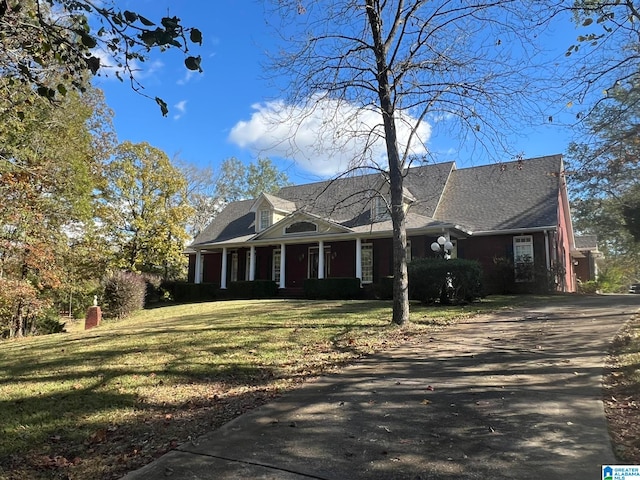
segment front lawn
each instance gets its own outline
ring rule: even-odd
[[[260,405],[309,378],[365,355],[402,342],[409,336],[420,335],[464,317],[514,305],[518,297],[497,297],[464,307],[412,307],[412,324],[404,329],[390,326],[391,302],[361,301],[294,301],[288,300],[236,301],[179,305],[143,311],[128,319],[116,322],[105,322],[99,327],[85,332],[81,324],[70,325],[68,333],[1,342],[0,347],[0,404],[2,408],[0,446],[0,479],[113,479],[145,464],[179,444],[215,428],[246,411]]]

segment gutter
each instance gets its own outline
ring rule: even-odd
[[[548,225],[550,226],[545,226],[529,228],[508,229],[504,230],[492,230],[486,231],[468,232],[472,236],[485,236],[505,234],[529,233],[534,232],[539,232],[546,233],[549,231],[557,231],[557,225]]]

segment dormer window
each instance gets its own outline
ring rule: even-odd
[[[385,200],[382,196],[377,196],[374,198],[373,209],[373,217],[375,221],[385,220],[389,218],[389,212],[387,204]]]
[[[259,229],[260,231],[264,230],[270,226],[271,224],[272,218],[272,214],[270,209],[261,209],[259,212]]]

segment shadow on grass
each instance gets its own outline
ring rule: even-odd
[[[276,301],[264,303],[265,309],[259,314],[245,311],[246,302],[228,303],[210,312],[147,319],[144,323],[119,322],[80,334],[7,342],[0,354],[0,405],[3,413],[0,425],[4,437],[0,442],[0,478],[62,478],[67,473],[73,478],[101,478],[95,472],[103,472],[103,478],[110,478],[144,464],[187,439],[217,427],[240,414],[277,396],[281,388],[322,372],[326,366],[343,364],[384,346],[385,338],[401,340],[413,334],[390,326],[390,302],[338,302]]]

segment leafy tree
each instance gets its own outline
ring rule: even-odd
[[[177,16],[165,16],[158,21],[150,20],[137,12],[117,9],[112,2],[95,2],[88,0],[0,0],[0,64],[3,76],[9,80],[1,87],[4,98],[12,98],[13,87],[19,84],[28,86],[45,98],[54,99],[65,95],[70,87],[83,92],[90,76],[102,73],[101,55],[107,55],[120,69],[116,74],[121,80],[128,79],[133,89],[141,93],[140,86],[133,74],[135,62],[144,62],[151,50],[178,49],[184,53],[186,69],[201,71],[201,58],[189,54],[189,44],[202,44],[202,34],[197,28],[184,28]],[[166,104],[161,98],[155,98],[164,116],[169,111]],[[67,80],[61,82],[60,74]]]
[[[14,117],[5,117],[3,127],[0,131],[0,196],[4,199],[0,204],[0,277],[20,283],[20,292],[37,292],[32,297],[40,302],[47,300],[44,293],[60,287],[65,280],[63,264],[71,226],[91,219],[93,195],[99,166],[89,125],[100,102],[100,96],[89,90],[84,94],[70,93],[55,106],[42,99],[33,101],[21,120]],[[27,333],[26,310],[34,302],[20,301],[9,320],[9,334],[20,336]],[[17,86],[12,98],[29,97],[30,93],[26,87]],[[1,99],[0,105],[5,105],[13,99]],[[28,298],[19,294],[16,298]]]
[[[187,231],[192,238],[194,238],[209,225],[217,213],[221,210],[222,204],[215,191],[215,176],[212,167],[201,167],[183,162],[178,161],[178,165],[186,181],[187,186],[186,195],[188,202],[191,207],[193,212],[187,224]]]
[[[600,102],[584,121],[583,142],[570,144],[567,166],[575,193],[573,201],[576,230],[597,235],[602,246],[610,268],[616,267],[628,283],[635,281],[640,271],[640,232],[639,226],[640,196],[640,166],[638,160],[640,153],[640,145],[638,134],[640,130],[640,95],[631,81],[610,91],[608,102]]]
[[[546,86],[533,68],[535,55],[532,41],[546,20],[554,14],[542,2],[494,1],[386,1],[374,0],[314,2],[278,0],[276,4],[283,16],[282,37],[286,40],[275,69],[293,80],[287,87],[292,114],[325,108],[329,105],[348,106],[351,112],[347,121],[326,123],[337,149],[343,148],[346,140],[356,138],[362,143],[361,151],[352,159],[350,167],[373,166],[385,175],[390,189],[390,201],[393,230],[394,283],[393,322],[401,325],[409,321],[409,310],[405,251],[406,237],[405,212],[403,208],[403,174],[416,158],[412,150],[428,151],[420,126],[430,120],[450,133],[458,128],[462,142],[469,137],[488,150],[508,148],[507,136],[513,132],[514,118],[521,117],[524,101]],[[379,118],[356,128],[351,119],[372,113]],[[386,148],[385,158],[377,158],[373,147],[381,138]],[[409,131],[408,139],[399,137],[401,127]],[[345,119],[336,113],[334,118]]]
[[[219,176],[216,182],[216,193],[225,202],[256,198],[263,193],[275,193],[281,188],[290,184],[288,177],[285,172],[279,171],[269,158],[260,158],[255,162],[246,165],[236,158],[232,157],[223,162]]]
[[[183,253],[185,242],[188,237],[185,228],[192,211],[186,200],[186,181],[179,169],[172,164],[165,153],[147,143],[134,144],[130,142],[125,142],[117,147],[113,158],[105,167],[106,186],[100,215],[103,222],[107,240],[116,247],[115,266],[136,272],[156,273],[166,278],[175,278],[182,275],[186,260]]]
[[[180,168],[187,181],[187,198],[193,210],[188,227],[189,234],[194,238],[209,224],[228,202],[257,197],[263,192],[274,193],[290,183],[285,172],[281,172],[268,158],[260,158],[255,162],[246,165],[234,156],[225,160],[221,165],[217,175],[211,167],[200,168],[194,165],[184,164]]]

